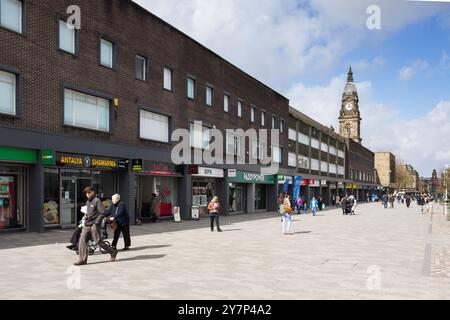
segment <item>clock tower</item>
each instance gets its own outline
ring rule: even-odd
[[[351,66],[350,66],[348,74],[347,84],[346,84],[342,98],[342,103],[339,120],[340,128],[340,135],[346,138],[351,139],[360,144],[362,143],[360,126],[361,124],[361,117],[359,109],[359,100],[357,91],[356,87],[354,83],[353,74]]]

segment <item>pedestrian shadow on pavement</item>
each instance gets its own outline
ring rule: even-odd
[[[149,249],[157,249],[170,247],[173,245],[154,245],[152,246],[135,247],[131,247],[129,251],[132,252],[137,251],[141,251]]]
[[[116,262],[113,263],[118,263],[130,261],[150,260],[160,259],[165,257],[168,255],[164,254],[160,254],[162,255],[144,255],[126,258],[120,258],[120,256],[118,256]],[[94,265],[110,263],[109,261],[100,261],[102,262],[97,262],[89,263],[89,265]]]
[[[313,232],[311,231],[302,231],[298,232],[294,232],[293,234],[309,234]]]
[[[229,229],[227,230],[223,230],[223,232],[230,232],[237,231],[241,231],[244,229]]]

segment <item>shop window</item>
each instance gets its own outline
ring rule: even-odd
[[[19,33],[22,33],[23,25],[22,27],[23,21],[23,2],[18,0],[0,0],[0,26]]]
[[[85,94],[71,90],[65,88],[64,93],[65,97],[64,102],[64,124],[95,130],[109,132],[110,112],[110,101],[105,99]]]
[[[267,189],[266,185],[256,185],[255,188],[255,209],[258,210],[266,210],[267,208]]]
[[[44,171],[44,203],[43,207],[44,213],[44,225],[56,225],[60,224],[60,214],[59,210],[60,204],[60,178],[58,169],[47,169],[47,167]]]
[[[169,141],[169,117],[144,110],[140,110],[140,138],[150,140],[163,142],[168,143]]]
[[[25,186],[24,188],[23,175],[19,174],[0,174],[0,230],[5,229],[15,229],[24,228],[24,210],[23,203]]]
[[[12,115],[16,115],[16,101],[17,99],[16,94],[17,90],[17,86],[16,82],[17,76],[16,74],[0,71],[0,113],[5,114]]]

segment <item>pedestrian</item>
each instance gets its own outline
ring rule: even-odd
[[[318,204],[318,207],[319,211],[322,211],[323,202],[323,198],[320,194],[317,200]]]
[[[395,201],[395,197],[393,194],[390,199],[390,208],[393,209],[394,209]]]
[[[118,241],[122,232],[124,240],[124,247],[123,251],[128,251],[131,245],[130,230],[130,218],[129,214],[125,205],[121,200],[120,194],[116,194],[112,196],[112,203],[113,203],[106,214],[110,221],[111,222],[116,222],[117,227],[114,231],[114,238],[112,244],[112,248],[116,250]]]
[[[341,199],[339,195],[336,196],[336,201],[335,205],[336,207],[340,207],[341,205]]]
[[[72,236],[70,241],[71,245],[67,246],[67,249],[75,251],[78,251],[79,249],[79,242],[84,224],[86,219],[86,216],[84,216],[80,222],[78,226],[74,232]]]
[[[303,201],[301,197],[300,196],[297,198],[296,205],[298,213],[298,214],[302,214],[301,213],[303,209]]]
[[[291,205],[288,195],[286,198],[285,196],[283,203],[283,207],[279,206],[282,213],[282,231],[284,235],[292,234],[292,215],[291,217],[292,211]],[[286,226],[287,223],[287,228]]]
[[[406,198],[406,204],[407,208],[410,208],[411,202],[411,198],[412,197],[408,196]]]
[[[310,208],[312,212],[313,216],[316,216],[318,208],[319,208],[319,204],[317,199],[314,197],[313,197],[310,202]]]
[[[385,210],[386,209],[388,208],[388,204],[389,200],[388,196],[386,195],[387,194],[383,195],[382,199],[384,206]]]
[[[332,206],[335,207],[336,205],[336,197],[333,193],[332,198]]]
[[[357,201],[352,195],[349,199],[349,204],[350,210],[349,210],[351,214],[351,215],[355,215],[356,207],[357,205]]]
[[[151,221],[154,223],[159,222],[160,214],[160,199],[157,194],[157,191],[152,194],[152,195],[150,203],[150,207]]]
[[[346,215],[347,213],[347,203],[348,199],[346,198],[349,196],[345,195],[342,199],[340,204],[341,206],[342,212],[343,210],[343,215]]]
[[[116,259],[118,251],[113,248],[104,242],[100,235],[99,229],[102,221],[105,217],[105,210],[101,201],[96,195],[92,187],[86,187],[83,192],[87,198],[87,210],[85,223],[80,237],[79,246],[79,260],[73,265],[78,266],[86,265],[88,260],[89,251],[87,246],[87,242],[90,236],[96,244],[100,246],[105,252],[109,253],[111,257],[109,262],[114,262]]]
[[[219,199],[216,195],[211,201],[208,206],[209,215],[211,222],[211,232],[214,232],[214,221],[216,221],[217,230],[218,232],[222,232],[219,221],[220,211],[220,206]]]
[[[283,218],[282,215],[284,212],[284,202],[286,195],[283,191],[279,196],[277,202],[279,210],[280,216],[280,221],[283,222]]]

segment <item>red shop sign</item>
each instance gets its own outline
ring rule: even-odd
[[[305,179],[302,179],[301,182],[301,186],[308,186],[309,184],[309,180]]]

